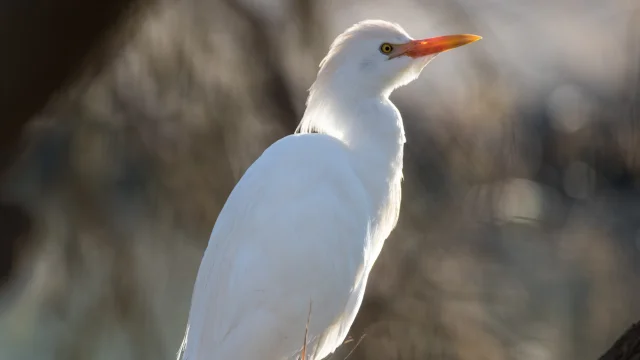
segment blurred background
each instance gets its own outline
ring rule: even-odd
[[[110,12],[75,4],[76,21],[66,15],[48,23],[44,20],[63,14],[65,7],[34,0],[8,7],[26,17],[5,18],[0,33],[5,50],[38,45],[40,53],[6,52],[0,64],[3,79],[3,151],[0,163],[0,360],[174,359],[184,333],[195,274],[218,213],[237,180],[269,144],[295,130],[318,65],[335,36],[357,21],[375,17],[400,23],[414,38],[456,33],[475,33],[484,37],[481,42],[437,57],[418,80],[391,95],[404,118],[407,135],[403,205],[399,222],[374,268],[364,303],[351,332],[351,339],[330,359],[375,360],[379,359],[524,360],[597,359],[628,326],[640,318],[640,3],[632,0],[507,1],[503,0],[361,0],[339,1],[283,0],[140,0],[132,10],[115,0],[127,13],[111,26],[109,40],[81,64],[74,62],[96,28],[110,22]],[[64,65],[78,73],[50,98],[42,94],[58,80],[51,73]],[[60,38],[37,42],[38,31]],[[14,119],[29,120],[18,134]],[[5,112],[16,104],[23,110]]]

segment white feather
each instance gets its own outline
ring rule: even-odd
[[[332,353],[344,340],[361,304],[370,271],[386,239],[397,223],[401,198],[402,161],[405,138],[401,115],[387,97],[392,89],[415,77],[427,62],[410,59],[388,60],[378,52],[380,43],[410,41],[409,37],[399,26],[379,21],[370,21],[356,25],[338,38],[321,66],[317,80],[311,89],[306,112],[297,134],[286,137],[269,147],[246,172],[230,195],[215,224],[197,276],[183,349],[184,360],[277,360],[298,358],[302,347],[308,313],[311,305],[307,354],[318,360]]]

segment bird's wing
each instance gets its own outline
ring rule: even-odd
[[[355,314],[345,314],[348,302],[353,306],[354,296],[359,298],[364,276],[371,210],[370,201],[348,158],[346,147],[335,139],[319,134],[290,135],[272,145],[247,171],[230,195],[218,218],[200,266],[193,293],[185,355],[186,360],[219,359],[282,359],[292,355],[302,347],[310,306],[309,340],[318,339],[331,351],[343,340]]]

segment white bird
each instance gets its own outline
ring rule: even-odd
[[[481,39],[474,35],[453,35],[414,41],[399,25],[379,20],[368,20],[354,25],[336,38],[322,62],[316,80],[310,89],[306,110],[297,132],[274,143],[250,166],[231,193],[215,224],[195,282],[187,328],[181,350],[184,360],[274,360],[299,359],[306,339],[306,357],[315,360],[323,359],[343,343],[361,305],[368,277],[385,241],[397,223],[400,208],[403,155],[405,136],[401,115],[389,98],[393,90],[416,79],[426,64],[439,53]]]

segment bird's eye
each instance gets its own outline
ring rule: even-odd
[[[383,43],[380,47],[380,52],[384,54],[388,54],[392,52],[393,51],[393,47],[392,45],[387,43]]]

